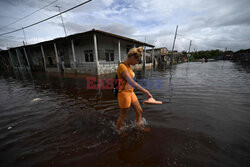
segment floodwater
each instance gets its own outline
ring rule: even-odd
[[[250,69],[237,63],[226,61],[215,61],[206,63],[194,62],[175,65],[171,68],[163,68],[136,72],[136,78],[158,80],[158,86],[148,88],[156,100],[164,101],[162,105],[142,105],[144,126],[151,128],[151,132],[142,132],[135,127],[135,112],[131,109],[125,123],[125,135],[118,135],[115,129],[115,122],[119,114],[119,108],[116,98],[112,95],[111,90],[86,90],[86,75],[64,75],[39,73],[27,74],[1,74],[0,81],[0,166],[138,166],[224,166],[247,167],[250,163]],[[137,92],[138,99],[141,103],[146,97]],[[107,75],[99,77],[105,79],[113,76]]]

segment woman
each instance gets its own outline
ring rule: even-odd
[[[119,65],[117,69],[117,73],[119,81],[123,80],[122,81],[119,87],[118,96],[117,96],[120,108],[120,115],[117,121],[116,128],[119,131],[129,111],[129,108],[132,106],[136,113],[136,121],[138,126],[142,128],[142,109],[138,100],[133,90],[134,88],[146,94],[148,98],[151,98],[152,96],[149,92],[133,80],[134,76],[135,75],[133,71],[130,67],[130,65],[134,65],[139,63],[143,49],[144,48],[141,47],[137,48],[132,48],[129,52],[126,60]]]

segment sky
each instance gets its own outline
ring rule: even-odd
[[[96,29],[113,33],[131,38],[152,44],[156,47],[166,47],[171,51],[176,27],[178,24],[178,29],[175,47],[178,51],[188,50],[190,42],[192,39],[191,51],[208,50],[215,49],[236,51],[240,49],[245,49],[250,48],[250,0],[94,0],[82,6],[62,15],[65,24],[67,35],[88,31],[92,29]],[[83,0],[0,0],[0,34],[23,27],[41,20],[53,15],[58,14],[58,8],[54,7],[57,5],[61,7],[61,12],[85,1]],[[56,17],[52,19],[32,27],[8,35],[0,36],[0,49],[19,46],[25,41],[24,34],[25,32],[27,44],[32,44],[65,36],[60,17]],[[29,14],[49,4],[54,1],[56,2],[24,19],[20,19]],[[16,23],[6,27],[17,20],[21,20]]]

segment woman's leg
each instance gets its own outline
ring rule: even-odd
[[[130,108],[121,108],[120,111],[120,115],[117,121],[116,125],[116,129],[119,130],[121,129],[119,128],[121,128],[126,117],[128,113],[129,109]]]
[[[136,102],[131,103],[131,107],[132,106],[136,113],[136,121],[138,125],[138,126],[142,127],[142,109],[138,100],[134,101]]]

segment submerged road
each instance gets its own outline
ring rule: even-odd
[[[115,130],[115,122],[120,112],[116,98],[112,95],[111,90],[86,90],[86,75],[67,75],[38,73],[28,74],[9,74],[1,73],[0,78],[0,166],[138,166],[235,166],[248,167],[250,162],[250,70],[236,63],[225,61],[215,61],[206,63],[194,62],[175,65],[171,68],[149,70],[145,72],[139,71],[135,72],[138,79],[157,80],[159,85],[155,86],[145,81],[147,87],[156,100],[162,101],[163,105],[142,105],[145,96],[137,92],[136,93],[143,108],[143,119],[146,126],[151,128],[151,132],[141,132],[134,127],[135,114],[132,108],[126,120],[126,132],[125,136],[119,136]],[[105,80],[113,75],[99,76]]]

